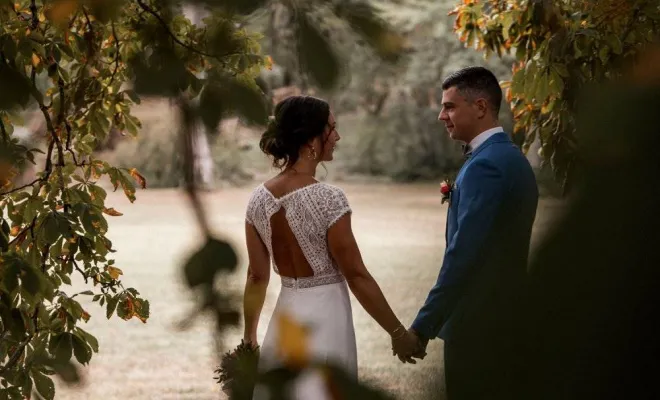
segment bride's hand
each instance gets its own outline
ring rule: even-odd
[[[254,348],[258,347],[259,346],[258,342],[256,338],[248,337],[244,337],[243,340],[245,344],[249,344]]]
[[[392,343],[393,355],[396,355],[402,362],[416,364],[416,362],[412,357],[423,359],[426,354],[422,344],[417,336],[413,332],[405,330],[404,333],[397,336],[392,336]]]

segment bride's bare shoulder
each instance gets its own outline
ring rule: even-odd
[[[278,175],[264,182],[262,186],[267,190],[275,197],[281,197],[289,193],[294,192],[307,186],[313,185],[319,183],[316,179],[310,176],[302,175],[296,175],[288,176]]]

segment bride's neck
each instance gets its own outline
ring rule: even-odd
[[[308,175],[314,178],[316,174],[316,170],[318,163],[314,161],[306,160],[299,159],[295,164],[287,168],[285,171],[290,171],[297,174],[302,175]]]

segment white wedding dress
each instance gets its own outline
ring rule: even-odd
[[[357,349],[348,287],[344,277],[331,257],[327,243],[327,230],[341,217],[351,211],[344,192],[337,187],[320,182],[316,182],[277,198],[262,184],[253,191],[247,208],[246,221],[254,226],[268,249],[274,270],[279,275],[273,252],[273,246],[278,246],[278,238],[273,239],[271,220],[275,214],[282,210],[288,224],[307,262],[313,271],[313,276],[301,278],[281,277],[282,287],[260,351],[259,371],[263,372],[283,365],[278,350],[279,320],[277,316],[283,313],[309,329],[308,350],[314,360],[331,363],[342,368],[357,379]],[[302,375],[292,386],[291,397],[295,399],[314,400],[330,399],[322,375],[316,371]],[[254,400],[270,399],[268,393],[262,386],[256,386]]]

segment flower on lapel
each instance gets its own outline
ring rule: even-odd
[[[440,191],[442,195],[442,204],[449,201],[450,199],[451,194],[453,190],[453,183],[449,180],[445,179],[447,180],[442,181],[440,185]]]

